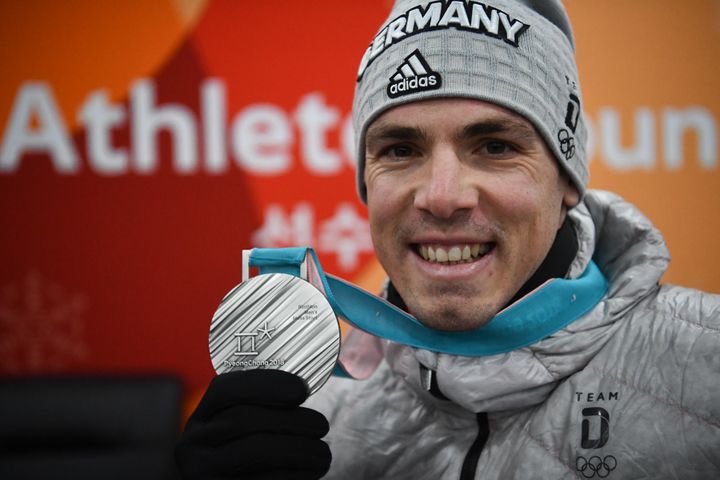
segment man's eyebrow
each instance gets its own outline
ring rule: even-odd
[[[523,122],[516,121],[511,119],[493,119],[474,123],[463,128],[459,133],[458,138],[471,138],[473,137],[499,133],[508,134],[513,137],[520,138],[534,139],[539,138],[537,131],[531,126]]]
[[[417,128],[394,125],[388,125],[370,129],[367,133],[366,138],[366,144],[370,144],[377,142],[391,140],[418,141],[427,138],[423,131]]]

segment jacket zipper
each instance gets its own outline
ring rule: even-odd
[[[469,449],[465,457],[460,474],[460,480],[474,480],[480,456],[489,436],[489,423],[487,413],[483,412],[476,413],[476,419],[478,427],[478,434]],[[422,386],[434,396],[443,400],[449,400],[442,392],[439,388],[435,371],[429,369],[421,364],[420,367],[420,375]]]
[[[478,427],[478,433],[474,441],[470,447],[465,457],[461,471],[460,480],[473,480],[475,477],[478,463],[483,449],[489,436],[489,425],[487,413],[481,412],[476,415]]]

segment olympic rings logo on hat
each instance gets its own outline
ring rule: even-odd
[[[565,156],[565,160],[570,160],[574,156],[575,152],[575,144],[574,137],[571,136],[567,130],[563,128],[559,131],[557,136],[560,143],[560,149],[564,156]]]
[[[605,478],[617,467],[617,461],[615,457],[611,455],[608,455],[603,458],[597,456],[593,456],[588,459],[582,456],[577,457],[576,462],[576,469],[586,478],[590,479],[596,476],[600,478]]]

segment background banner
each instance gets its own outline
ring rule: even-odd
[[[364,206],[355,197],[350,109],[359,59],[392,5],[390,1],[302,1],[159,0],[155,1],[4,2],[0,4],[0,134],[0,374],[172,372],[182,377],[191,395],[201,391],[213,373],[207,347],[209,322],[223,295],[240,280],[240,251],[250,246],[314,245],[324,269],[376,292],[384,275],[373,256]],[[720,104],[716,79],[720,76],[720,0],[585,1],[566,0],[575,31],[585,110],[591,124],[591,187],[614,190],[640,207],[665,235],[674,259],[664,281],[720,292],[718,128]]]

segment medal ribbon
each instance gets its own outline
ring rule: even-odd
[[[250,252],[249,265],[258,268],[261,273],[286,273],[300,277],[300,266],[303,262],[312,260],[323,287],[324,293],[335,313],[353,326],[367,333],[390,341],[436,352],[464,356],[485,356],[505,353],[537,342],[553,334],[587,313],[603,298],[608,288],[608,282],[595,263],[591,260],[581,276],[576,279],[553,278],[500,312],[486,324],[474,330],[457,332],[435,330],[424,325],[412,316],[383,299],[337,277],[323,272],[314,249],[305,247],[289,248],[255,248]],[[336,370],[337,374],[349,376],[341,360],[340,371]]]

